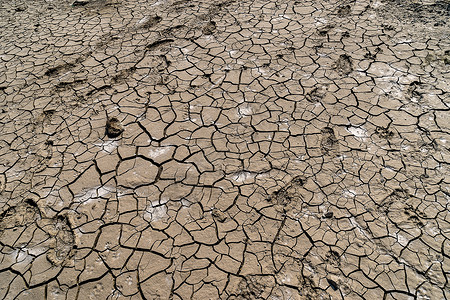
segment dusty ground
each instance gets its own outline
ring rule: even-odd
[[[58,0],[0,1],[0,299],[450,299],[449,130],[450,1],[399,1],[208,0],[188,1],[97,0],[72,2]]]

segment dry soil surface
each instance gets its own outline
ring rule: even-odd
[[[78,0],[74,2],[58,0],[1,0],[0,11],[0,299],[248,299],[450,299],[450,170],[450,113],[450,2],[446,0],[352,0],[346,1],[324,0]]]

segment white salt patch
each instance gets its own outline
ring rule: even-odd
[[[373,2],[371,6],[373,7],[371,8],[377,8],[381,6],[382,6],[382,2],[380,1],[377,1]]]
[[[407,238],[406,238],[400,234],[397,234],[397,240],[398,242],[402,247],[406,247],[408,243],[409,242]]]
[[[242,183],[241,184],[249,180],[253,180],[254,179],[256,175],[252,173],[243,171],[241,172],[239,172],[234,175],[233,180],[238,183]]]
[[[135,24],[140,25],[148,21],[150,19],[148,18],[150,17],[146,16],[144,17],[137,22],[137,23]]]
[[[108,140],[103,142],[94,144],[96,146],[102,149],[102,151],[111,154],[119,145],[118,141],[114,140]]]
[[[247,106],[245,107],[239,107],[238,110],[238,115],[242,117],[243,116],[249,116],[253,114],[253,109],[251,107]]]
[[[146,209],[144,214],[144,218],[146,221],[153,222],[159,221],[166,217],[167,215],[167,208],[165,204],[166,202],[167,204],[167,200],[163,200],[159,201],[154,201],[149,204]]]
[[[166,154],[169,150],[170,152],[170,148],[166,147],[160,147],[160,148],[149,150],[148,155],[149,158],[154,159],[160,156]]]
[[[183,199],[182,197],[181,202],[184,207],[190,207],[191,203],[190,201],[184,198]]]
[[[85,204],[89,203],[93,200],[103,197],[114,191],[114,187],[102,186],[98,186],[91,189],[88,189],[74,196],[74,202],[85,203]]]
[[[348,129],[346,130],[351,133],[356,137],[361,138],[366,138],[367,136],[367,132],[364,128],[360,127],[352,127],[354,126],[346,128]]]
[[[323,25],[328,23],[328,20],[323,18],[315,18],[316,21],[315,24],[317,26]]]
[[[267,76],[268,74],[268,72],[263,68],[259,68],[257,69],[260,74],[264,76]]]
[[[156,6],[158,6],[166,3],[166,1],[161,0],[159,1],[158,1],[151,5],[151,7]]]
[[[356,196],[356,192],[353,190],[344,190],[343,192],[343,196],[347,198],[354,198]]]

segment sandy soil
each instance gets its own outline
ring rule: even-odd
[[[377,0],[373,1],[243,0],[78,0],[74,2],[58,0],[0,1],[0,299],[450,299],[449,131],[450,75],[450,2],[446,0]]]

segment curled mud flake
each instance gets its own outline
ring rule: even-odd
[[[353,70],[353,65],[350,56],[346,55],[347,54],[342,54],[337,60],[335,64],[335,67],[339,73],[343,75],[347,75],[351,73]]]
[[[321,130],[321,150],[323,154],[330,154],[334,152],[337,152],[338,148],[338,141],[336,137],[333,129],[329,127],[326,127]]]
[[[203,28],[202,33],[206,35],[210,35],[213,34],[216,29],[216,22],[212,21],[209,21]]]
[[[218,209],[213,209],[212,212],[212,216],[218,221],[222,223],[226,221],[227,217],[225,213],[224,213]]]
[[[109,118],[106,123],[106,135],[110,138],[115,138],[119,136],[123,133],[124,129],[121,123],[117,118],[113,117],[111,118]]]

